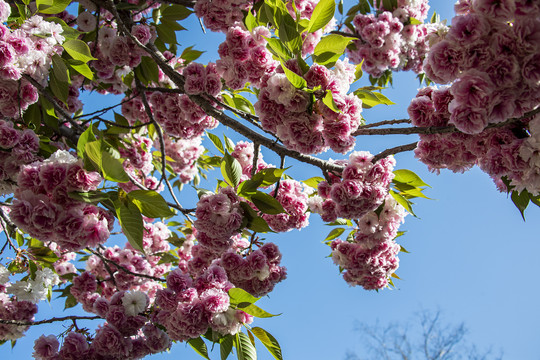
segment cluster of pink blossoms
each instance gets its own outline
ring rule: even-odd
[[[276,197],[287,213],[275,214],[277,215],[265,214],[261,217],[267,222],[271,229],[277,232],[286,232],[295,229],[301,229],[305,227],[309,224],[309,215],[307,201],[308,201],[308,197],[304,187],[300,182],[293,180],[281,180],[279,186]],[[274,190],[270,192],[273,194]]]
[[[202,18],[206,27],[212,31],[219,32],[226,32],[232,26],[237,23],[241,23],[244,16],[243,11],[249,11],[253,3],[246,0],[221,0],[217,1],[203,0],[197,0],[195,3],[194,10],[197,17]]]
[[[105,242],[108,238],[113,226],[114,219],[109,212],[99,207],[72,199],[67,193],[74,191],[85,192],[96,189],[102,180],[98,173],[85,171],[77,159],[66,151],[58,150],[49,159],[24,166],[19,173],[17,180],[18,187],[15,194],[10,217],[17,226],[43,242],[51,241],[55,242],[64,250],[77,251],[88,246],[94,247]]]
[[[190,139],[174,139],[164,134],[165,150],[165,154],[175,161],[169,163],[179,178],[181,182],[185,184],[193,180],[198,171],[196,161],[204,152],[204,148],[201,144],[202,140],[201,137],[197,137]],[[153,145],[157,148],[159,148],[158,141]]]
[[[239,141],[235,146],[234,150],[231,154],[240,164],[242,168],[242,176],[240,182],[251,179],[251,173],[252,175],[254,156],[254,144],[250,142],[244,141]],[[259,151],[257,161],[257,167],[256,172],[260,171],[267,168],[274,167],[270,164],[267,164],[263,159],[263,155]]]
[[[37,305],[29,301],[19,301],[12,297],[11,299],[5,292],[5,286],[4,289],[0,294],[0,318],[4,320],[12,320],[24,322],[33,321],[34,317],[38,310]],[[25,331],[30,327],[28,326],[23,326],[4,324],[0,324],[0,341],[11,340],[15,340],[23,336]]]
[[[17,176],[22,166],[33,162],[37,160],[37,153],[39,149],[39,139],[35,133],[31,129],[20,130],[14,127],[13,123],[9,121],[0,120],[0,194],[5,194],[12,193],[15,189]]]
[[[519,117],[538,106],[540,99],[540,8],[525,1],[508,1],[496,2],[484,0],[460,1],[455,7],[458,15],[452,19],[452,25],[446,34],[438,38],[438,42],[432,45],[426,61],[426,74],[432,80],[441,84],[453,82],[450,89],[453,99],[448,108],[451,115],[449,121],[465,134],[480,134],[489,123],[498,123],[513,117]]]
[[[233,242],[232,237],[240,232],[243,219],[243,211],[240,205],[240,200],[232,188],[220,188],[219,194],[203,195],[197,204],[196,215],[197,219],[194,224],[197,231],[196,236],[199,243],[207,249],[219,256],[229,249]]]
[[[88,88],[98,88],[98,92],[103,93],[110,92],[116,94],[121,94],[128,90],[128,86],[123,81],[123,77],[131,72],[134,68],[140,64],[142,56],[147,55],[145,51],[138,46],[130,37],[120,35],[115,27],[111,26],[111,20],[114,18],[112,14],[106,10],[102,9],[98,17],[101,21],[98,25],[96,16],[89,11],[82,12],[77,18],[77,24],[80,30],[86,32],[94,31],[99,28],[97,41],[89,44],[92,54],[97,60],[93,60],[90,64],[95,71],[95,80]],[[143,23],[136,24],[131,27],[131,34],[136,38],[144,45],[154,42],[157,35],[155,29]],[[140,21],[145,13],[139,13],[132,18],[136,22]],[[92,2],[87,2],[90,11],[95,11],[95,6]],[[159,5],[157,4],[150,4],[146,12]],[[101,84],[105,84],[110,85],[105,92]]]
[[[314,88],[320,85],[322,97],[326,91],[331,91],[334,101],[341,112],[337,113],[326,106],[321,100],[317,100],[311,105],[310,94],[294,87],[283,72],[281,66],[274,74],[264,76],[261,81],[261,87],[258,100],[255,105],[255,109],[260,118],[261,124],[264,129],[275,133],[287,148],[308,154],[324,152],[329,147],[336,152],[345,153],[349,151],[354,147],[355,139],[351,134],[362,124],[362,102],[356,96],[346,94],[350,85],[354,80],[354,68],[345,61],[338,61],[332,71],[321,65],[315,64],[304,74],[295,60],[291,60],[286,64],[290,70],[305,78],[308,88]]]
[[[270,37],[271,35],[268,29],[262,26],[254,28],[251,32],[247,31],[241,23],[229,28],[226,35],[226,40],[219,45],[218,52],[220,58],[216,62],[218,72],[225,81],[226,85],[233,89],[241,89],[248,82],[255,86],[259,86],[263,76],[274,72],[280,62],[273,59],[272,55],[266,48],[267,41],[264,37]]]
[[[23,75],[28,75],[41,83],[46,83],[53,55],[62,53],[63,49],[60,45],[64,42],[64,38],[61,34],[63,31],[61,26],[53,22],[44,21],[42,17],[36,15],[26,20],[18,29],[12,31],[0,22],[0,114],[10,118],[19,118],[23,111],[38,100],[37,90],[31,84],[24,80],[19,83]],[[10,6],[1,1],[2,6],[9,11],[1,16],[9,15]]]
[[[89,345],[89,339],[81,333],[71,332],[67,335],[60,350],[58,341],[54,335],[45,336],[43,335],[35,341],[33,357],[39,360],[60,360],[105,358],[113,360],[140,359],[148,355],[161,352],[170,347],[171,343],[170,339],[166,333],[147,320],[147,316],[141,315],[149,306],[147,295],[140,291],[132,292],[119,291],[114,294],[110,301],[101,297],[95,301],[94,312],[108,321],[96,330],[96,334]]]
[[[430,171],[438,172],[445,168],[455,172],[463,172],[476,165],[491,176],[502,191],[507,190],[500,180],[505,176],[518,191],[525,189],[534,194],[540,194],[540,162],[537,155],[540,150],[540,115],[533,118],[528,118],[504,127],[497,127],[487,128],[477,134],[467,134],[459,132],[436,134],[422,134],[415,153],[416,157],[427,165]],[[420,90],[409,106],[408,111],[413,125],[425,127],[436,126],[449,126],[451,117],[450,109],[453,102],[452,88],[444,87],[439,89],[428,87]]]
[[[333,183],[329,184],[326,180],[318,184],[318,196],[309,198],[309,206],[312,211],[320,214],[324,222],[333,222],[339,217],[350,219],[359,219],[369,212],[373,211],[381,205],[387,196],[390,183],[394,176],[392,171],[395,165],[395,159],[391,156],[372,163],[373,155],[364,151],[351,154],[341,177],[333,177]]]
[[[185,79],[184,89],[187,95],[198,95],[204,93],[215,97],[220,93],[222,86],[220,77],[214,63],[209,63],[206,67],[199,63],[192,62],[184,68],[182,73]]]
[[[274,289],[275,285],[285,279],[287,275],[286,268],[280,265],[282,256],[277,246],[272,243],[266,243],[258,249],[245,256],[233,250],[227,252],[222,255],[218,263],[226,270],[229,279],[235,286],[243,289],[256,297],[261,297],[266,295]]]
[[[399,260],[397,256],[400,250],[400,245],[393,240],[397,235],[398,229],[406,214],[405,209],[395,201],[389,194],[384,200],[384,204],[379,214],[373,211],[366,214],[357,221],[358,226],[355,230],[354,239],[351,243],[337,239],[331,243],[333,261],[345,270],[343,277],[347,283],[354,286],[359,285],[367,290],[382,289],[388,285],[388,278],[395,272],[399,265]]]
[[[251,323],[253,317],[243,312],[230,309],[228,290],[234,287],[228,280],[225,270],[221,267],[214,264],[206,269],[203,273],[193,279],[179,269],[171,271],[167,277],[167,288],[158,292],[156,300],[157,310],[154,315],[155,320],[166,328],[171,339],[183,341],[198,337],[206,332],[209,327],[224,334],[233,334],[239,331],[240,326],[244,323]]]
[[[354,41],[355,50],[347,49],[347,56],[355,63],[363,62],[362,69],[375,77],[379,77],[387,70],[412,70],[417,73],[423,72],[423,61],[429,49],[428,39],[430,33],[437,31],[438,25],[426,24],[415,25],[410,23],[411,18],[422,21],[426,18],[429,8],[427,0],[414,1],[400,0],[397,8],[392,11],[378,11],[378,15],[370,14],[357,14],[353,20],[355,28],[355,34],[361,38]]]
[[[198,106],[190,100],[188,96],[183,94],[154,92],[148,98],[148,102],[155,119],[164,129],[168,135],[185,139],[191,139],[201,136],[205,130],[214,128],[219,124],[214,118],[209,116]],[[122,104],[122,113],[132,125],[137,121],[144,122],[150,121],[141,98],[136,98]]]
[[[153,302],[156,292],[163,287],[157,282],[149,278],[132,275],[117,267],[113,263],[117,264],[133,273],[159,278],[170,270],[170,263],[159,264],[160,254],[170,250],[170,246],[167,240],[172,234],[165,224],[158,222],[154,223],[144,222],[143,245],[146,255],[144,255],[127,244],[123,249],[117,246],[106,248],[101,255],[108,261],[104,262],[100,257],[93,255],[87,260],[86,270],[100,280],[100,293],[108,299],[118,290],[144,291]],[[87,308],[92,308],[93,295],[84,294],[76,298]],[[113,280],[109,270],[114,272]]]

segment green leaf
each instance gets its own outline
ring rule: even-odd
[[[208,351],[204,340],[200,337],[192,339],[191,338],[188,342],[188,343],[196,352],[204,358],[208,360],[211,360],[208,356]]]
[[[248,10],[248,11],[244,20],[247,30],[251,32],[253,28],[257,27],[259,25],[256,18],[253,16],[252,12]]]
[[[281,59],[286,61],[293,58],[293,54],[291,52],[283,43],[283,42],[276,38],[267,38],[267,49],[276,56]]]
[[[205,51],[193,50],[193,46],[192,46],[185,48],[180,57],[185,60],[185,64],[187,64],[199,58],[204,52]]]
[[[255,347],[251,343],[249,338],[244,332],[240,332],[236,334],[236,340],[237,354],[238,360],[256,360],[257,358],[256,351]]]
[[[161,12],[162,16],[162,20],[164,19],[173,21],[177,21],[182,20],[186,18],[194,12],[181,5],[178,5],[174,4],[168,7],[167,7]]]
[[[78,303],[75,297],[70,293],[71,294],[68,294],[65,301],[65,305],[64,310],[74,307],[75,307]]]
[[[316,5],[311,16],[307,30],[310,34],[322,28],[328,24],[334,15],[336,5],[334,0],[321,0]]]
[[[331,110],[336,113],[342,113],[340,109],[337,106],[333,98],[333,95],[331,91],[330,90],[326,90],[326,94],[322,100],[325,105]]]
[[[272,215],[278,214],[286,212],[283,207],[279,201],[272,196],[266,193],[258,191],[253,195],[251,196],[251,200],[260,211],[266,214],[274,214]]]
[[[143,75],[146,80],[155,82],[156,83],[160,82],[159,81],[159,69],[157,63],[151,58],[147,56],[142,56],[141,59],[140,67]]]
[[[431,187],[423,181],[417,174],[410,170],[404,169],[394,170],[394,177],[393,182],[399,182],[407,184],[416,187],[426,186]]]
[[[207,133],[208,138],[209,138],[219,151],[223,154],[225,154],[225,153],[222,142],[221,141],[219,137],[211,133]]]
[[[352,221],[348,219],[339,218],[335,221],[324,225],[331,226],[353,226],[353,225]]]
[[[234,151],[235,147],[235,143],[225,135],[223,135],[225,143],[225,147],[228,152],[231,153]]]
[[[90,80],[94,80],[94,74],[90,68],[87,64],[79,60],[71,59],[70,58],[67,62],[70,67],[71,68],[88,79]]]
[[[177,44],[177,40],[175,31],[166,24],[162,23],[156,26],[156,30],[158,35],[158,38],[165,43],[172,44]]]
[[[511,198],[511,199],[514,204],[518,209],[520,212],[524,221],[525,221],[524,211],[528,206],[530,199],[529,193],[525,190],[523,190],[520,194],[516,191],[512,191]]]
[[[102,162],[101,165],[101,169],[103,173],[103,177],[107,180],[122,183],[126,183],[130,181],[130,179],[128,175],[125,171],[122,164],[119,160],[115,158],[107,151],[103,151],[101,158]]]
[[[68,98],[69,92],[69,86],[68,82],[64,82],[58,79],[54,71],[49,75],[49,85],[51,90],[55,96],[63,102],[66,103]]]
[[[93,163],[97,168],[101,170],[102,159],[101,142],[102,141],[90,141],[92,142],[88,142],[84,143],[84,147],[85,153],[84,153]]]
[[[230,302],[233,304],[248,303],[252,304],[259,300],[261,298],[257,298],[240,288],[233,288],[228,291],[228,293],[230,297]]]
[[[331,34],[322,38],[320,42],[316,46],[314,50],[313,55],[314,61],[322,65],[333,65],[339,58],[344,52],[347,46],[354,38],[350,37],[346,37],[338,34]]]
[[[246,226],[247,228],[256,232],[263,233],[273,232],[266,221],[262,217],[258,216],[256,216],[251,219]]]
[[[91,191],[87,192],[69,192],[68,194],[70,198],[87,203],[97,204],[101,201],[105,201],[111,199],[109,193],[104,193],[100,191]]]
[[[58,81],[66,83],[70,83],[69,73],[64,61],[59,55],[56,54],[52,56],[53,72],[55,76]]]
[[[409,20],[410,24],[413,25],[421,25],[424,23],[422,22],[417,19],[413,17],[410,17]]]
[[[268,168],[260,171],[254,175],[252,179],[253,181],[257,181],[261,180],[261,182],[259,186],[266,187],[274,184],[280,180],[283,174],[286,169]]]
[[[346,230],[343,228],[335,228],[328,234],[324,241],[329,241],[334,239],[340,236]]]
[[[401,205],[411,214],[416,217],[412,209],[412,202],[411,202],[401,195],[392,190],[389,191],[389,192],[392,197]]]
[[[266,318],[278,316],[280,315],[277,315],[271,314],[253,304],[250,304],[244,303],[248,305],[242,307],[238,306],[239,309],[253,316],[261,318]]]
[[[77,60],[79,60],[85,63],[92,60],[98,60],[92,56],[89,48],[87,44],[81,40],[75,39],[71,39],[73,40],[68,40],[64,42],[62,46],[63,46],[67,53],[72,57]]]
[[[255,327],[251,329],[252,332],[261,342],[268,350],[273,357],[277,360],[283,360],[281,347],[276,339],[269,333],[265,330],[259,327]]]
[[[282,68],[287,78],[295,88],[301,89],[306,87],[307,86],[307,82],[304,78],[292,71],[288,69],[282,61],[281,64],[282,64]]]
[[[242,173],[242,169],[240,163],[234,158],[230,154],[226,153],[221,164],[221,172],[225,180],[230,186],[235,187],[239,184]]]
[[[71,0],[36,0],[36,3],[38,12],[45,14],[56,14],[61,12],[65,10],[67,6],[71,3]]]
[[[308,186],[317,189],[318,185],[320,182],[325,181],[325,179],[321,177],[313,177],[302,181],[302,182]]]
[[[254,180],[256,179],[251,179],[249,180],[244,181],[239,185],[238,189],[237,194],[249,200],[251,197],[253,195],[257,192],[259,187],[261,186],[262,180],[263,179]]]
[[[116,214],[123,232],[126,236],[129,242],[133,248],[144,253],[143,242],[143,233],[144,227],[141,213],[136,205],[130,202],[123,202],[119,200],[115,202]]]
[[[362,67],[364,60],[363,58],[362,61],[358,64],[355,67],[355,81],[359,80],[363,75]]]
[[[171,211],[165,200],[160,194],[155,191],[151,190],[135,190],[128,193],[128,198],[131,198],[133,203],[138,207],[142,214],[150,218],[163,218],[172,216],[175,213]]]
[[[86,147],[85,147],[87,143],[96,141],[95,135],[94,135],[92,127],[92,123],[90,123],[90,124],[87,128],[79,137],[77,145],[77,154],[79,158],[83,159],[86,151]]]
[[[234,341],[234,339],[232,335],[228,334],[221,339],[220,340],[220,350],[221,360],[226,360],[230,353],[231,353]]]

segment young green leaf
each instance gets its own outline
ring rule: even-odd
[[[221,172],[225,180],[231,187],[235,187],[239,184],[242,173],[242,169],[240,163],[228,153],[226,153],[221,164]]]
[[[266,214],[274,214],[272,215],[278,214],[286,212],[280,202],[272,196],[266,193],[258,191],[253,195],[251,196],[251,200],[260,211]]]
[[[253,304],[250,304],[244,303],[248,305],[245,306],[239,307],[241,310],[255,317],[264,318],[274,317],[280,315],[275,315],[268,312]]]
[[[257,360],[256,349],[252,344],[248,336],[244,332],[240,332],[236,334],[236,340],[237,354],[238,360]]]
[[[303,77],[288,69],[282,61],[282,68],[287,78],[295,88],[302,89],[306,87],[307,86],[307,82]]]
[[[328,24],[334,15],[336,5],[334,0],[321,0],[316,5],[310,18],[309,24],[307,30],[310,34],[322,28]]]
[[[188,343],[199,355],[208,360],[210,360],[210,359],[208,355],[208,351],[205,343],[203,339],[199,336],[200,337],[188,340]]]
[[[160,194],[155,191],[151,190],[135,190],[130,192],[129,192],[127,196],[132,199],[133,203],[138,207],[142,214],[150,218],[160,218],[169,217],[175,214],[171,211],[164,198]]]
[[[283,360],[281,347],[276,339],[269,333],[265,330],[259,327],[255,327],[251,329],[253,333],[261,342],[268,350],[273,357],[277,360]]]
[[[325,239],[324,241],[329,241],[334,239],[340,236],[346,230],[343,228],[336,228],[332,230]]]
[[[36,0],[36,4],[38,12],[45,14],[56,14],[60,13],[65,10],[67,6],[71,3],[71,0]]]
[[[394,177],[393,181],[408,184],[415,187],[416,187],[426,186],[431,187],[423,181],[417,174],[410,170],[406,169],[400,169],[394,171]]]
[[[248,303],[252,304],[256,302],[260,298],[257,298],[240,288],[233,288],[228,291],[228,293],[230,297],[230,302],[233,304]]]
[[[220,340],[220,350],[221,360],[226,360],[230,353],[231,353],[234,341],[234,339],[232,335],[228,334],[221,339]]]
[[[143,232],[144,228],[142,216],[137,206],[130,202],[123,202],[118,199],[115,203],[116,214],[123,232],[126,236],[129,242],[133,248],[144,253],[143,242]]]
[[[75,59],[81,61],[85,63],[92,60],[98,60],[92,56],[89,48],[87,44],[83,41],[76,39],[72,39],[74,40],[69,40],[65,41],[62,45],[68,54]]]

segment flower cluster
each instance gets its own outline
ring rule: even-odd
[[[466,134],[458,132],[435,134],[422,134],[414,155],[427,165],[430,171],[438,172],[445,168],[455,172],[463,172],[477,165],[492,177],[502,191],[507,191],[505,186],[500,186],[501,178],[505,177],[519,191],[525,189],[534,194],[540,194],[540,164],[537,160],[537,155],[540,148],[538,140],[540,118],[537,114],[534,118],[526,118],[503,127],[489,127],[477,134]],[[445,87],[439,89],[428,87],[420,90],[409,106],[408,110],[412,123],[417,126],[448,126],[451,122],[451,105],[454,101],[451,88]]]
[[[274,74],[264,76],[261,81],[261,88],[255,108],[264,129],[275,133],[288,148],[307,154],[324,152],[329,147],[336,152],[345,153],[354,148],[355,140],[351,135],[362,123],[361,113],[362,109],[362,102],[354,95],[345,95],[354,79],[354,68],[345,61],[338,61],[333,71],[315,63],[304,75],[295,60],[291,60],[286,64],[289,69],[305,79],[309,88],[316,88],[320,86],[320,95],[325,96],[326,92],[330,91],[336,105],[340,112],[335,112],[326,106],[321,99],[313,102],[309,93],[294,87],[283,72],[281,66]]]
[[[312,211],[320,214],[323,220],[327,222],[335,221],[339,217],[350,219],[359,219],[369,212],[373,211],[381,205],[387,196],[390,183],[394,176],[392,171],[395,165],[394,157],[388,157],[372,163],[373,156],[368,152],[353,152],[350,156],[341,178],[334,177],[332,185],[325,181],[318,184],[318,195],[309,199],[309,206]]]
[[[252,173],[254,161],[254,143],[245,141],[240,141],[236,143],[234,150],[231,154],[240,164],[242,168],[242,176],[240,182],[250,179]],[[257,166],[256,173],[264,169],[272,167],[272,165],[266,163],[263,159],[263,155],[259,151],[257,161]]]
[[[200,63],[192,62],[182,70],[185,78],[185,82],[184,89],[187,95],[196,95],[205,93],[215,97],[220,93],[222,85],[221,80],[214,63],[209,63],[206,67]]]
[[[85,171],[78,160],[67,151],[59,150],[48,159],[44,161],[35,162],[22,168],[17,179],[18,186],[10,215],[13,222],[23,230],[42,241],[54,241],[64,250],[76,251],[88,246],[94,247],[105,242],[108,238],[113,226],[114,220],[108,211],[93,205],[77,201],[71,198],[68,193],[73,191],[86,192],[92,190],[96,190],[102,179],[98,173]]]
[[[59,343],[55,336],[51,335],[47,336],[43,335],[35,341],[33,357],[39,360],[56,360],[104,358],[117,360],[132,359],[139,359],[151,354],[159,353],[170,347],[171,341],[167,334],[153,324],[147,321],[146,316],[138,315],[147,309],[148,303],[145,293],[139,292],[117,292],[110,302],[102,298],[99,302],[99,315],[107,319],[107,323],[96,330],[96,334],[92,341],[83,334],[75,332],[69,332],[65,338],[59,350]]]
[[[63,49],[60,45],[64,42],[63,31],[62,27],[57,23],[45,21],[41,16],[35,15],[28,19],[17,29],[13,31],[0,23],[0,114],[10,118],[19,118],[23,111],[38,100],[37,89],[25,80],[19,83],[24,73],[30,76],[40,83],[46,82],[54,54],[61,54]],[[2,15],[9,15],[10,6],[1,1],[3,8],[8,10],[7,14]]]
[[[103,251],[102,256],[106,261],[93,254],[87,261],[87,271],[100,280],[100,291],[105,297],[109,298],[114,294],[117,289],[124,290],[131,290],[144,291],[152,302],[157,291],[163,287],[157,282],[147,277],[155,277],[158,278],[170,270],[170,263],[158,264],[160,258],[159,254],[169,251],[170,247],[167,241],[171,234],[166,225],[160,222],[154,223],[144,223],[143,246],[146,256],[134,249],[128,243],[123,249],[117,246],[107,248]],[[84,305],[89,299],[86,293],[81,296],[76,297]],[[145,275],[146,277],[138,276],[129,273],[124,270],[127,270],[135,274]],[[113,279],[110,272],[113,272]]]
[[[219,45],[218,52],[220,58],[216,62],[218,72],[225,81],[226,85],[233,89],[240,89],[248,82],[255,86],[259,86],[262,77],[275,71],[279,63],[273,59],[272,55],[266,48],[267,40],[264,38],[272,36],[266,27],[255,27],[251,32],[246,30],[240,23],[229,28],[227,32],[225,41]]]
[[[15,189],[15,182],[22,166],[33,162],[37,160],[37,153],[39,149],[39,139],[35,133],[31,129],[20,130],[14,127],[12,122],[8,121],[0,120],[0,155],[0,194],[5,194],[12,193]]]
[[[226,271],[229,279],[235,286],[243,289],[256,297],[261,297],[266,295],[272,291],[277,283],[285,279],[287,274],[285,267],[280,266],[282,256],[277,246],[272,243],[265,243],[265,244],[245,257],[235,251],[228,251],[221,256],[219,263]]]
[[[438,25],[426,24],[411,24],[411,17],[421,22],[426,18],[429,7],[426,0],[419,1],[398,1],[398,7],[391,11],[382,11],[377,14],[357,14],[352,21],[355,28],[354,34],[360,38],[354,41],[355,50],[347,49],[347,56],[355,63],[363,62],[362,69],[375,77],[379,77],[387,70],[411,70],[420,74],[423,70],[423,62],[429,48],[428,39],[430,33],[437,31]]]
[[[202,18],[206,27],[212,31],[220,32],[226,32],[232,26],[237,23],[241,23],[244,16],[243,11],[248,11],[252,4],[250,1],[244,0],[221,0],[217,1],[203,0],[196,0],[194,8],[197,17]]]
[[[7,293],[15,296],[18,301],[28,301],[35,304],[42,300],[46,299],[50,287],[59,284],[59,278],[52,270],[48,268],[38,270],[26,280],[19,280],[7,287]]]
[[[307,202],[308,198],[304,187],[300,182],[293,180],[281,180],[279,186],[276,197],[287,213],[276,214],[276,215],[264,214],[262,219],[266,220],[271,229],[277,232],[285,232],[294,229],[301,229],[305,227],[309,224],[309,216]]]
[[[37,305],[29,301],[22,300],[20,301],[16,299],[8,297],[4,292],[0,292],[0,318],[4,320],[12,320],[24,322],[33,321],[34,317],[38,310]],[[0,341],[11,340],[15,340],[23,336],[25,331],[27,330],[29,326],[25,326],[4,324],[0,324]]]
[[[388,285],[388,278],[395,272],[399,265],[399,260],[397,256],[400,250],[400,245],[393,240],[397,236],[397,231],[406,214],[405,209],[394,200],[391,196],[387,196],[380,212],[369,212],[358,220],[358,227],[355,232],[354,241],[350,242],[336,240],[331,243],[333,261],[339,266],[345,270],[343,277],[347,283],[353,286],[359,285],[368,290],[382,289]]]
[[[188,275],[178,269],[170,272],[167,277],[167,288],[158,292],[156,302],[158,308],[155,318],[161,325],[165,327],[171,339],[183,341],[197,337],[204,333],[211,327],[218,331],[223,331],[230,320],[236,325],[229,327],[230,332],[223,333],[237,333],[240,320],[248,321],[249,316],[241,311],[238,315],[242,315],[242,319],[234,316],[229,320],[228,313],[235,310],[230,309],[228,290],[234,287],[228,280],[225,270],[217,265],[212,265],[194,280]]]
[[[498,123],[513,117],[518,117],[535,108],[540,101],[540,8],[531,7],[529,12],[523,13],[524,5],[517,1],[494,2],[479,0],[462,1],[456,5],[459,15],[453,18],[451,27],[430,49],[426,62],[426,74],[432,80],[441,84],[453,82],[450,89],[453,99],[449,106],[450,116],[449,122],[466,134],[479,134],[489,123]]]
[[[180,179],[183,184],[187,183],[193,179],[197,173],[197,168],[196,161],[204,152],[204,148],[201,144],[202,140],[201,137],[197,137],[190,139],[174,139],[164,134],[165,154],[175,161],[169,163]],[[155,147],[159,146],[156,142]]]
[[[197,231],[196,236],[198,241],[204,248],[218,256],[224,252],[232,245],[233,241],[232,237],[239,233],[243,219],[243,211],[240,206],[240,200],[232,188],[227,187],[220,189],[218,194],[206,195],[202,196],[197,205],[196,213],[197,219],[194,224]]]
[[[148,98],[148,102],[155,119],[164,129],[167,134],[184,139],[192,139],[196,137],[200,137],[206,129],[211,129],[216,127],[218,123],[215,119],[207,115],[201,108],[191,101],[187,95],[182,94],[153,92]],[[138,121],[147,122],[150,120],[147,114],[143,103],[141,99],[137,97],[122,104],[122,113],[132,125]]]

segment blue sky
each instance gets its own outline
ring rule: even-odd
[[[414,209],[419,218],[408,216],[401,229],[408,232],[398,240],[411,254],[400,254],[400,267],[396,273],[403,279],[395,282],[397,289],[373,292],[351,287],[342,280],[337,268],[328,257],[329,248],[321,242],[330,230],[316,215],[310,218],[311,226],[302,230],[266,237],[278,244],[283,254],[283,263],[288,269],[288,278],[277,286],[269,296],[260,300],[260,306],[271,313],[282,313],[280,317],[256,320],[254,326],[263,327],[275,336],[281,344],[285,359],[331,360],[344,358],[348,350],[362,354],[364,350],[359,332],[355,331],[356,323],[363,322],[370,324],[408,321],[420,309],[441,309],[447,318],[454,322],[464,321],[469,329],[468,340],[482,350],[491,346],[496,350],[503,350],[506,359],[539,359],[538,350],[540,311],[537,305],[540,294],[535,281],[540,245],[537,226],[540,212],[536,207],[526,210],[526,223],[507,196],[498,192],[489,177],[476,168],[464,174],[443,171],[438,176],[428,172],[425,166],[414,159],[412,152],[396,155],[397,169],[405,168],[413,170],[433,187],[425,193],[434,200],[419,199]],[[368,122],[407,117],[406,108],[419,86],[413,74],[397,74],[394,79],[394,88],[383,92],[398,105],[364,110],[364,116]],[[34,339],[40,335],[62,332],[61,325],[53,326],[34,326],[14,349],[4,346],[4,357],[23,359],[30,358]],[[213,34],[202,35],[198,24],[194,22],[194,32],[179,34],[180,44],[187,46],[196,44],[196,48],[207,51],[202,61],[214,60],[220,37]],[[368,150],[375,153],[394,146],[415,141],[416,136],[365,136],[357,138],[357,150]],[[170,353],[150,357],[154,359],[200,359],[186,344],[175,344]],[[62,314],[63,303],[40,302],[37,319],[73,314],[73,308]],[[300,180],[321,174],[292,160],[287,160],[288,174]],[[453,1],[431,1],[430,15],[434,9],[450,22]],[[263,346],[259,344],[259,359],[272,359]],[[263,149],[264,159],[277,165],[278,161]],[[218,135],[228,131],[221,126],[213,132]],[[98,105],[88,103],[86,112]]]

